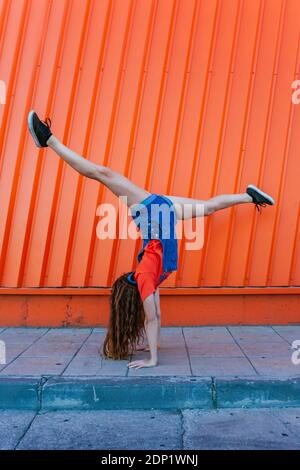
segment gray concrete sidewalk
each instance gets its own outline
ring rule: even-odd
[[[131,369],[127,368],[128,360],[119,361],[103,358],[99,353],[106,331],[104,328],[59,328],[0,328],[0,341],[4,342],[6,353],[6,364],[0,364],[0,377],[16,376],[21,377],[39,377],[46,376],[75,377],[141,377],[167,376],[190,377],[274,377],[283,378],[300,377],[300,366],[292,363],[292,342],[300,339],[300,324],[289,326],[242,326],[220,327],[184,327],[162,328],[161,339],[161,349],[159,353],[159,365],[153,368]],[[149,353],[139,352],[134,354],[135,358],[147,357]]]

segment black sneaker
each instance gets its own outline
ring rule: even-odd
[[[255,204],[257,210],[260,212],[260,206],[265,207],[267,206],[265,205],[274,205],[275,203],[274,199],[269,195],[261,190],[259,188],[252,184],[251,184],[247,186],[247,194],[251,196],[254,204]]]
[[[48,147],[47,142],[52,134],[50,130],[51,124],[51,120],[48,118],[46,118],[46,121],[41,121],[35,111],[31,110],[28,115],[28,124],[29,130],[38,148],[39,147]]]

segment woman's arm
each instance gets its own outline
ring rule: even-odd
[[[161,341],[160,335],[161,325],[161,318],[160,303],[160,299],[159,288],[158,286],[154,294],[155,300],[156,309],[156,313],[158,320],[158,329],[157,344],[157,348],[160,349]],[[144,346],[136,347],[135,351],[150,351],[149,345]]]
[[[158,355],[157,350],[158,336],[159,320],[157,316],[156,309],[155,298],[153,293],[145,299],[143,303],[145,314],[145,329],[150,351],[150,359],[139,360],[130,362],[127,366],[131,368],[136,368],[156,366],[158,362]]]
[[[160,348],[161,342],[161,338],[160,334],[161,328],[161,320],[160,301],[160,295],[159,288],[158,286],[154,294],[155,298],[156,309],[156,313],[158,318],[158,338],[157,340],[158,348]]]

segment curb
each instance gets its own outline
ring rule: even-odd
[[[11,378],[0,377],[0,408],[7,409],[12,409],[33,410],[37,411],[40,407],[40,387],[41,379],[10,377]]]
[[[47,410],[62,409],[76,409],[80,410],[103,409],[111,410],[116,409],[162,409],[199,408],[207,409],[212,407],[211,398],[211,379],[194,378],[190,379],[175,377],[112,378],[88,379],[50,379],[46,384],[43,390],[42,401],[42,409]]]
[[[107,410],[128,409],[132,410],[145,409],[163,409],[167,410],[184,409],[260,408],[283,407],[300,407],[300,377],[283,379],[273,378],[231,378],[175,377],[112,377],[90,378],[75,377],[67,378],[57,377],[25,378],[5,376],[0,378],[0,408],[5,409],[33,410],[40,411],[69,410]]]
[[[230,380],[216,379],[217,400],[216,404],[217,408],[249,408],[296,407],[300,407],[300,377],[295,378],[281,379],[278,378],[274,379],[271,378],[265,379],[258,378],[256,379],[232,379]]]

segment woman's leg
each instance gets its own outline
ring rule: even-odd
[[[110,169],[110,168],[96,164],[86,159],[70,149],[63,144],[53,135],[47,140],[47,145],[55,151],[64,161],[81,174],[85,176],[96,180],[103,184],[117,196],[127,196],[127,205],[130,206],[138,203],[151,194],[144,189],[136,185],[123,175]]]
[[[239,204],[249,203],[253,202],[252,197],[246,193],[237,194],[221,195],[216,196],[207,200],[199,200],[190,198],[173,196],[166,195],[175,205],[176,215],[178,219],[187,219],[195,217],[202,215],[207,216],[212,214],[217,211]]]

